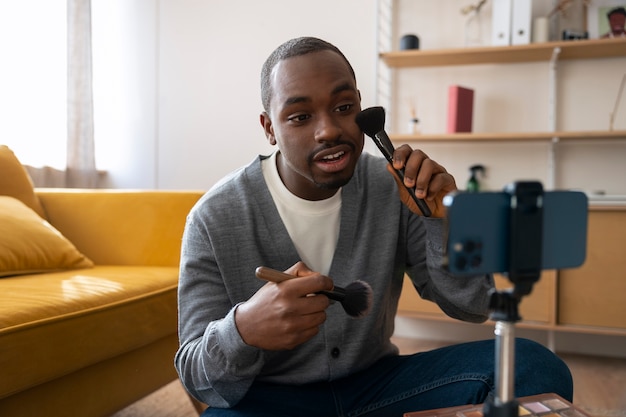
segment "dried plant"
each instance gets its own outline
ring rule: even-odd
[[[479,13],[481,8],[483,7],[487,0],[480,0],[478,3],[466,6],[461,9],[461,14],[466,15],[472,12]]]
[[[547,16],[549,18],[553,17],[556,13],[566,16],[567,10],[572,4],[575,0],[559,0],[557,4],[550,12]],[[583,0],[583,4],[586,8],[587,7],[592,3],[592,0]]]

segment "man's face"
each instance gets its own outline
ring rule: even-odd
[[[278,170],[283,182],[292,193],[304,199],[317,200],[330,197],[351,178],[363,147],[363,134],[355,122],[355,117],[360,111],[360,96],[348,66],[341,56],[331,51],[320,51],[280,61],[273,69],[271,78],[272,92],[269,114],[260,115],[269,143],[278,145],[280,152],[278,156]]]
[[[626,16],[620,13],[613,13],[609,18],[609,23],[611,31],[615,34],[620,34],[624,32],[624,30],[626,23]]]

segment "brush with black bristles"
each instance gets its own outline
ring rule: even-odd
[[[371,138],[393,168],[393,154],[395,150],[392,143],[384,129],[385,119],[385,111],[383,107],[370,107],[360,112],[356,117],[356,122],[362,131]],[[423,199],[417,198],[414,189],[405,186],[411,196],[416,203],[423,215],[426,217],[431,217],[431,210]],[[394,170],[402,181],[404,181],[404,168],[399,170],[394,168]]]
[[[358,318],[366,316],[369,312],[372,302],[372,290],[369,284],[360,280],[356,280],[344,288],[336,286],[330,291],[321,291],[316,294],[326,295],[330,299],[340,302],[343,308],[347,314],[353,317]],[[296,277],[277,270],[261,266],[256,269],[255,273],[258,278],[275,283],[279,283]]]

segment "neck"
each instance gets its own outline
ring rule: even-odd
[[[276,164],[278,173],[282,183],[291,193],[300,198],[307,200],[314,201],[327,199],[335,195],[340,188],[325,188],[317,184],[311,179],[304,176],[290,167],[279,150],[276,155]]]

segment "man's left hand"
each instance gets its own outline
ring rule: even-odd
[[[421,211],[404,186],[414,189],[417,197],[425,200],[432,212],[431,216],[438,218],[445,217],[446,211],[443,201],[444,196],[453,191],[458,190],[453,176],[447,172],[445,168],[430,158],[421,150],[413,150],[410,146],[405,144],[395,150],[393,157],[393,167],[388,164],[387,170],[393,174],[399,189],[402,202],[412,211],[422,216]],[[404,184],[400,179],[393,168],[398,169],[404,168]]]

